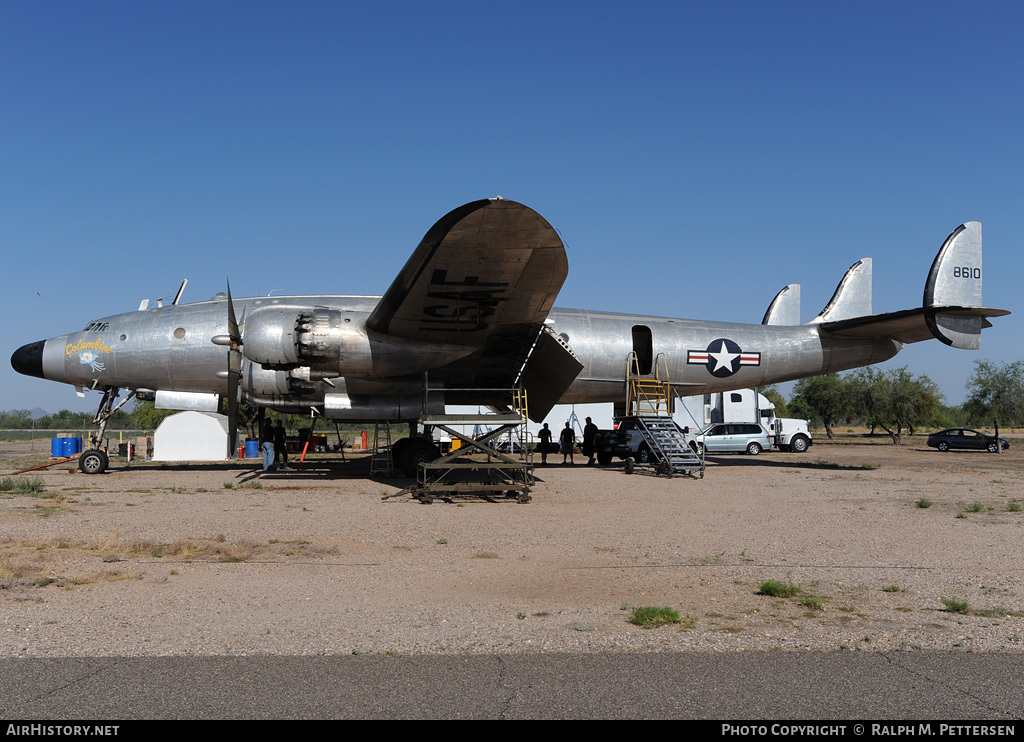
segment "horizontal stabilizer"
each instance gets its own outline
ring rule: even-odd
[[[780,325],[791,326],[800,324],[801,293],[799,284],[789,284],[780,291],[769,305],[762,321],[762,325]]]
[[[913,343],[931,339],[936,336],[931,329],[927,316],[932,310],[920,308],[820,324],[821,330],[835,336],[866,338],[888,338],[904,343]],[[1008,315],[1010,311],[990,308],[981,308],[945,307],[938,312],[941,316],[977,326],[979,334],[981,329],[992,326],[985,318]]]
[[[809,324],[818,324],[871,315],[872,307],[872,258],[865,258],[854,263],[841,280],[828,304]]]

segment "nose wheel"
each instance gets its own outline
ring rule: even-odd
[[[79,470],[84,473],[89,474],[98,474],[103,473],[107,469],[109,462],[108,456],[102,451],[98,449],[92,449],[84,452],[80,457],[78,462]]]

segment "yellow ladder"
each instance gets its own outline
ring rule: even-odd
[[[626,371],[627,415],[635,416],[646,415],[671,416],[671,393],[667,358],[663,352],[656,355],[653,376],[640,376],[637,355],[631,351],[627,357]]]

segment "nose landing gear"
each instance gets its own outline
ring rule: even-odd
[[[93,422],[96,427],[95,432],[90,435],[90,443],[92,447],[81,454],[78,465],[81,472],[88,474],[100,474],[107,470],[109,463],[109,459],[107,455],[101,448],[107,422],[110,416],[136,395],[135,391],[130,392],[125,398],[115,405],[121,389],[114,387],[106,387],[103,391],[103,395]]]

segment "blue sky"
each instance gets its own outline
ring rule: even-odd
[[[985,332],[980,353],[953,350],[935,341],[909,346],[891,363],[934,378],[952,402],[960,402],[975,359],[1020,359],[1018,298],[1024,218],[1022,113],[1024,4],[820,2],[620,3],[307,2],[53,2],[0,4],[0,243],[3,254],[2,345],[9,353],[25,343],[79,329],[91,319],[136,308],[140,300],[170,294],[188,277],[185,301],[210,298],[230,277],[233,293],[382,293],[435,219],[466,201],[500,194],[535,208],[559,230],[568,248],[570,273],[557,305],[702,319],[759,322],[770,299],[787,282],[803,284],[803,322],[824,306],[845,270],[859,257],[874,257],[874,310],[888,311],[919,306],[927,270],[943,239],[965,219],[984,222],[985,304],[1016,312]],[[20,376],[3,364],[0,408],[95,409],[98,394],[79,401],[70,387]]]

